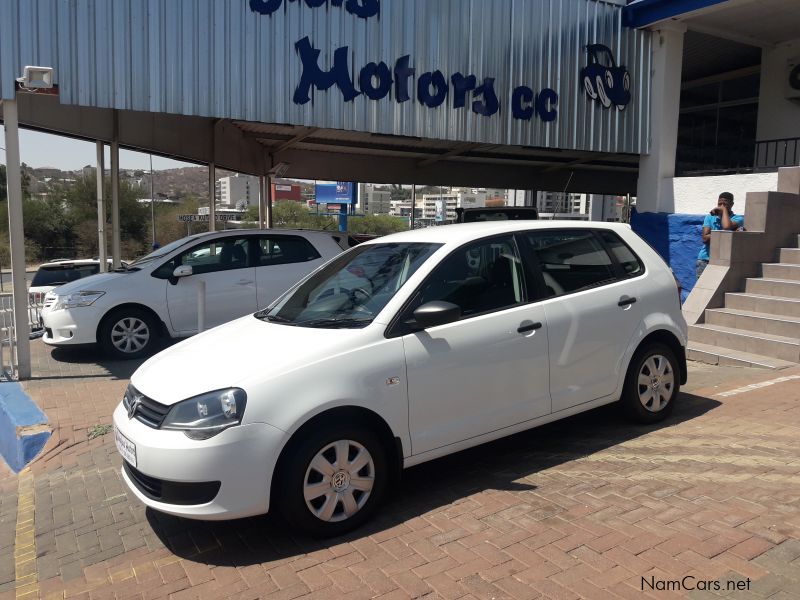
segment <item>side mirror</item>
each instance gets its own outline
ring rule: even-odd
[[[193,270],[192,266],[188,265],[180,265],[174,269],[172,276],[176,278],[180,278],[190,276],[193,274]]]
[[[177,285],[179,279],[185,277],[193,275],[193,270],[191,266],[187,265],[180,265],[174,269],[173,274],[167,279],[171,285]]]
[[[457,321],[461,316],[461,308],[457,305],[452,303],[440,301],[433,301],[422,305],[414,311],[413,317],[417,325],[423,329],[438,326]]]

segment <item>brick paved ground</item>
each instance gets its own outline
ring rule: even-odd
[[[632,427],[620,421],[611,406],[408,470],[397,493],[376,521],[349,536],[325,542],[306,539],[264,518],[225,523],[198,523],[151,512],[126,494],[111,436],[88,440],[89,427],[106,424],[135,364],[99,363],[91,352],[53,354],[36,341],[34,379],[24,385],[55,425],[53,437],[31,469],[35,507],[35,577],[15,580],[15,533],[18,505],[23,509],[25,492],[18,496],[18,477],[0,468],[0,597],[159,598],[370,598],[627,598],[720,597],[708,594],[642,590],[642,578],[662,582],[690,575],[698,580],[751,581],[749,592],[731,592],[730,598],[800,598],[800,378],[726,397],[715,394],[750,383],[800,373],[800,369],[775,373],[694,365],[690,384],[670,420],[656,427]]]

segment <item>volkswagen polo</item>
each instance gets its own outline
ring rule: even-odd
[[[686,374],[685,349],[687,334],[674,278],[664,261],[626,225],[545,221],[499,221],[438,227],[401,233],[366,242],[327,262],[265,309],[179,343],[146,361],[135,373],[113,416],[117,446],[123,458],[123,477],[133,494],[155,510],[198,519],[228,519],[276,511],[292,525],[319,535],[336,535],[357,526],[376,511],[390,483],[407,467],[615,401],[638,422],[653,423],[670,415]]]

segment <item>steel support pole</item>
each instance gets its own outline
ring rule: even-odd
[[[410,229],[414,230],[415,222],[416,197],[416,185],[412,183],[411,211],[410,218]]]
[[[259,229],[265,229],[265,217],[266,195],[266,176],[263,175],[259,177],[259,196],[258,215]]]
[[[98,249],[99,269],[101,273],[108,271],[107,262],[106,209],[104,191],[104,143],[98,140],[96,143],[96,184],[97,206],[98,236]]]
[[[209,175],[208,183],[209,205],[209,231],[216,231],[216,213],[215,172],[215,163],[211,162],[208,166],[208,177]]]
[[[120,226],[119,203],[119,147],[118,114],[115,109],[113,119],[113,135],[110,147],[111,175],[111,188],[112,202],[111,206],[112,234],[112,264],[115,269],[120,267],[121,260]]]
[[[267,189],[265,210],[266,218],[266,227],[272,229],[274,224],[273,221],[273,183],[272,176],[268,175],[266,179],[266,183]]]
[[[14,327],[16,340],[17,374],[20,380],[29,379],[31,375],[30,330],[28,304],[28,294],[26,282],[26,265],[20,160],[17,104],[15,100],[3,100],[3,110],[5,133],[7,187],[8,193],[8,209],[14,312]]]

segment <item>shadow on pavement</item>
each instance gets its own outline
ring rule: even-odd
[[[143,358],[128,360],[120,360],[109,357],[99,346],[91,345],[68,347],[45,347],[44,352],[50,354],[34,370],[31,380],[63,379],[76,378],[112,377],[118,379],[129,379],[136,370],[147,360],[154,355],[176,343],[178,340],[160,338],[152,352]],[[65,367],[75,371],[74,373],[64,373]]]
[[[720,402],[691,394],[682,394],[671,417],[656,425],[634,425],[624,420],[614,405],[607,406],[432,461],[406,470],[399,485],[387,493],[391,500],[379,509],[378,515],[365,525],[348,535],[321,541],[289,530],[276,518],[262,517],[220,522],[205,522],[182,519],[147,509],[147,519],[157,536],[168,549],[182,558],[213,565],[243,566],[284,559],[367,537],[485,490],[505,490],[517,492],[533,492],[538,486],[518,480],[533,476],[543,470],[587,456],[654,431],[693,419],[719,406]],[[530,515],[541,520],[565,510],[536,494],[527,501],[533,507]]]

